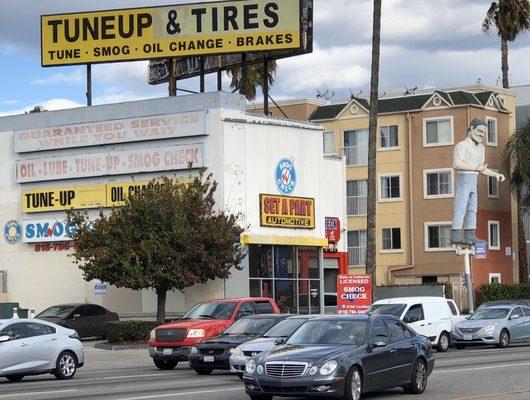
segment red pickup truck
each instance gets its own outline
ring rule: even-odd
[[[149,353],[158,369],[167,370],[175,368],[180,361],[188,361],[190,350],[197,343],[217,336],[229,327],[233,322],[245,316],[259,314],[279,313],[279,309],[273,299],[267,298],[239,298],[235,299],[222,299],[208,300],[197,304],[193,307],[179,320],[159,326],[151,331],[149,346]]]

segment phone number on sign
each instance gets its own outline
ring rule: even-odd
[[[59,251],[63,251],[68,250],[73,248],[73,244],[69,242],[58,242],[56,243],[41,243],[35,244],[35,251],[38,252]]]

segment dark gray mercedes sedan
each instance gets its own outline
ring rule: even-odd
[[[434,362],[430,341],[426,338],[418,335],[395,317],[383,315],[339,315],[316,317],[302,325],[288,340],[285,344],[274,348],[247,361],[244,376],[245,390],[252,400],[271,400],[273,396],[296,397],[314,397],[359,400],[364,393],[398,387],[402,387],[407,393],[420,394],[426,389],[428,376],[432,373]]]

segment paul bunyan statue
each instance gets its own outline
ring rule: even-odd
[[[452,244],[457,244],[472,245],[484,241],[476,236],[477,209],[478,199],[477,187],[478,185],[478,175],[481,174],[494,178],[499,182],[504,182],[505,176],[487,168],[485,161],[485,149],[482,143],[488,129],[486,121],[482,119],[476,118],[471,121],[468,131],[468,137],[455,146],[453,157],[453,169],[459,173],[456,179],[456,190],[453,217],[450,240]],[[465,234],[462,237],[462,228]]]

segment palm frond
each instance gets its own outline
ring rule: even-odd
[[[511,190],[514,192],[519,189],[522,185],[530,185],[530,119],[518,126],[513,135],[509,137],[503,156],[503,165],[505,173],[508,178]]]

